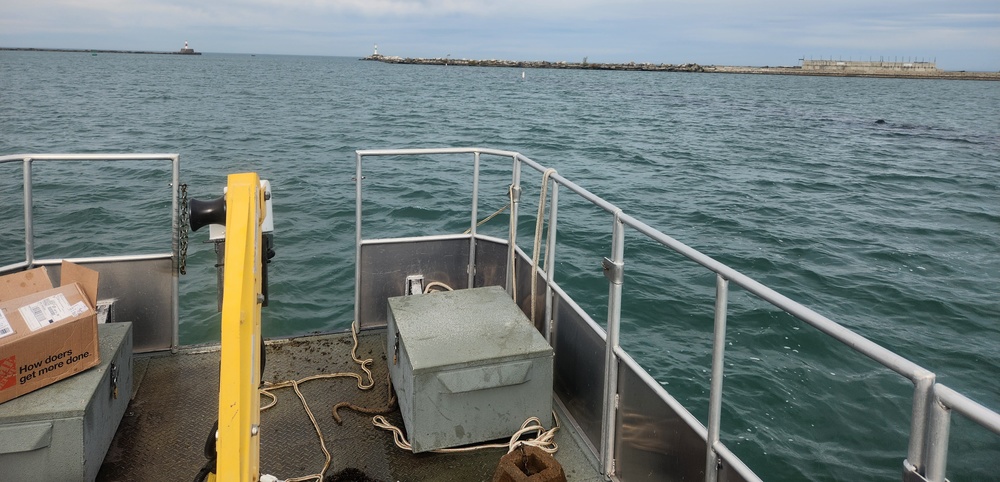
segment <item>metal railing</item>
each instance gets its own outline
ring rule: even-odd
[[[178,344],[178,321],[179,299],[178,279],[179,247],[179,189],[180,166],[178,154],[20,154],[0,156],[0,164],[20,163],[23,177],[24,261],[0,266],[0,274],[41,266],[59,265],[60,259],[38,259],[35,255],[34,213],[33,190],[34,178],[31,170],[34,163],[41,162],[145,161],[154,162],[170,161],[171,165],[171,251],[167,253],[74,258],[70,260],[82,264],[123,264],[147,262],[159,260],[170,260],[171,266],[170,297],[166,311],[170,312],[169,340],[155,341],[156,346],[147,347],[146,350],[167,349],[177,350]],[[137,342],[137,350],[141,348],[139,344],[144,334],[141,330],[141,320],[127,320],[139,323],[136,330]],[[161,322],[155,319],[151,324],[159,326]],[[157,308],[152,311],[161,312]]]
[[[734,456],[720,441],[721,409],[729,287],[731,283],[804,322],[911,381],[914,385],[908,451],[904,466],[907,476],[934,482],[944,482],[947,458],[950,412],[953,410],[1000,436],[1000,414],[937,382],[934,373],[883,347],[743,274],[632,217],[619,208],[554,172],[548,172],[552,185],[545,267],[541,270],[546,280],[545,327],[551,322],[551,290],[555,252],[558,186],[564,187],[612,216],[612,245],[609,257],[604,259],[605,274],[609,280],[609,299],[607,311],[604,406],[601,435],[600,462],[602,471],[609,477],[615,477],[615,420],[619,365],[622,361],[630,368],[633,363],[619,344],[625,239],[625,227],[630,228],[716,274],[716,289],[711,381],[705,460],[705,481],[717,481],[720,454],[729,461],[738,474],[748,480],[760,480],[743,462],[733,463]],[[361,186],[363,158],[371,156],[402,156],[456,154],[472,154],[474,158],[474,176],[471,230],[471,262],[474,266],[480,157],[486,155],[507,158],[513,162],[511,193],[511,220],[508,238],[510,252],[507,267],[508,290],[513,275],[522,164],[543,174],[551,170],[517,152],[480,148],[447,148],[439,149],[357,150],[357,243],[361,244]],[[653,379],[640,370],[639,376],[658,393],[663,392]]]

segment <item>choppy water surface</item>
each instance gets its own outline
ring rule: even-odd
[[[221,55],[199,57],[4,52],[0,54],[0,152],[180,152],[183,178],[195,198],[217,196],[229,172],[257,170],[274,185],[277,256],[270,270],[272,305],[264,312],[266,337],[346,328],[352,319],[354,256],[353,151],[360,148],[478,146],[516,150],[548,166],[669,234],[936,372],[940,380],[992,408],[1000,407],[1000,211],[1000,84],[983,82],[532,70],[499,69],[384,65],[343,58]],[[907,443],[911,384],[736,289],[729,318],[723,440],[766,480],[898,480]],[[623,344],[666,388],[704,422],[707,411],[714,278],[633,233],[627,237]],[[144,252],[169,250],[169,220],[133,215],[136,206],[169,216],[167,166],[86,167],[38,164],[35,168],[38,255],[55,257],[113,253],[137,239]],[[465,157],[373,163],[366,175],[366,211],[373,237],[459,231],[466,227],[470,164]],[[599,323],[605,319],[607,290],[598,262],[610,249],[610,218],[562,192],[556,278]],[[210,245],[194,242],[182,286],[182,343],[197,343],[218,338],[213,255]],[[950,480],[995,480],[1000,472],[1000,441],[955,415],[949,456]],[[0,167],[2,265],[22,259],[20,170]],[[510,162],[496,161],[485,169],[481,214],[504,205]],[[530,250],[533,200],[522,208],[521,245]],[[483,229],[504,233],[503,215]],[[539,177],[531,172],[524,182],[537,187]],[[68,222],[78,227],[75,235],[59,228]]]

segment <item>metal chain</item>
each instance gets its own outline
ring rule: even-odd
[[[179,188],[180,194],[179,210],[178,241],[179,254],[178,264],[179,274],[186,275],[186,261],[188,245],[188,236],[190,221],[190,214],[187,189],[187,184],[180,184]]]

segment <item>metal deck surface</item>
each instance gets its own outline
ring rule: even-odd
[[[192,480],[206,461],[203,453],[206,439],[216,418],[219,371],[218,347],[208,351],[137,357],[134,364],[135,392],[98,476],[99,481],[165,481]],[[460,454],[412,454],[396,447],[390,433],[372,426],[371,415],[341,408],[342,426],[333,420],[331,407],[342,402],[375,409],[387,407],[388,395],[384,330],[363,332],[359,337],[358,358],[372,358],[373,389],[360,391],[354,378],[317,379],[299,386],[320,426],[332,459],[327,476],[351,467],[378,481],[477,481],[490,479],[506,449],[490,449]],[[261,413],[261,474],[272,474],[281,480],[319,473],[325,460],[316,432],[292,388],[275,389],[277,405]],[[362,373],[349,354],[353,344],[350,332],[268,342],[264,380],[275,383],[324,373],[345,372]],[[604,481],[571,432],[570,424],[564,422],[555,438],[560,448],[555,457],[562,465],[569,481]],[[404,425],[397,407],[385,416],[400,428]],[[271,400],[262,395],[262,407]]]

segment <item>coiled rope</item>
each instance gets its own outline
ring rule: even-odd
[[[290,387],[297,395],[315,430],[325,457],[325,462],[320,472],[304,476],[286,479],[285,482],[322,481],[332,461],[332,457],[327,447],[320,427],[315,417],[299,387],[302,383],[319,379],[344,378],[353,378],[357,380],[358,389],[364,391],[372,389],[375,383],[370,368],[373,359],[361,359],[357,356],[358,340],[356,323],[351,323],[351,332],[353,343],[351,354],[352,360],[359,365],[365,376],[351,372],[342,372],[314,375],[296,380],[288,380],[276,383],[263,382],[258,394],[271,398],[270,402],[260,408],[261,413],[277,404],[277,396],[271,391]],[[437,453],[459,453],[498,448],[507,448],[509,453],[523,445],[533,446],[553,455],[559,450],[554,438],[559,428],[558,415],[553,411],[554,428],[546,430],[537,417],[529,417],[506,443],[483,444],[469,447],[438,449],[431,451]],[[372,422],[375,427],[392,432],[395,444],[400,448],[412,452],[412,446],[406,439],[401,429],[392,424],[383,415],[377,415],[372,418]],[[366,409],[343,401],[333,407],[333,416],[338,425],[341,421],[337,409],[345,407],[365,413],[378,413],[379,409]],[[439,290],[454,291],[447,283],[431,282],[424,289],[424,294]],[[395,400],[391,382],[388,380],[389,402],[389,410],[393,407]],[[533,437],[524,440],[520,438],[534,432]],[[544,176],[547,181],[549,172]],[[534,294],[535,287],[531,289]]]
[[[434,449],[430,452],[437,453],[461,453],[487,449],[508,448],[508,454],[523,445],[534,446],[550,454],[558,452],[558,446],[554,440],[555,434],[559,428],[558,416],[553,411],[554,427],[547,430],[543,427],[537,417],[531,417],[526,420],[518,431],[513,434],[507,444],[500,443],[484,444],[466,447]],[[392,424],[383,415],[376,415],[372,420],[376,427],[392,432],[395,444],[402,449],[412,452],[414,447],[406,440],[405,436],[400,428]],[[535,437],[525,440],[519,440],[523,435],[535,432]]]
[[[357,363],[367,377],[367,383],[362,375],[351,372],[341,372],[315,375],[296,380],[289,380],[276,383],[264,382],[259,390],[260,394],[271,398],[271,402],[260,408],[261,413],[277,404],[277,396],[270,392],[274,390],[291,387],[297,395],[313,426],[319,439],[320,445],[325,457],[325,461],[321,471],[315,474],[286,479],[286,482],[301,482],[313,480],[321,482],[330,465],[332,458],[330,453],[326,446],[322,432],[316,419],[299,387],[302,383],[319,379],[340,378],[344,377],[356,379],[358,388],[364,391],[369,390],[375,385],[369,365],[374,361],[370,358],[362,360],[357,355],[358,342],[356,324],[352,322],[351,329],[353,344],[351,352],[352,360]]]
[[[558,417],[553,410],[554,427],[547,430],[542,426],[540,420],[536,417],[530,417],[522,424],[520,429],[514,433],[507,444],[484,444],[467,447],[438,449],[430,451],[436,453],[457,453],[470,452],[484,449],[503,448],[508,448],[508,453],[523,445],[535,446],[548,453],[553,454],[557,452],[558,446],[553,439],[559,427]],[[414,448],[406,439],[401,429],[391,423],[383,415],[377,415],[372,418],[373,425],[381,429],[392,432],[395,444],[402,449],[412,452]],[[447,291],[454,291],[449,285],[441,282],[430,282],[422,292],[426,294],[433,292],[433,288],[440,288]],[[523,435],[535,432],[535,437],[524,440],[519,440]],[[389,387],[390,395],[390,407],[393,402],[391,382]],[[335,411],[334,418],[339,418]]]
[[[453,288],[444,283],[435,281],[428,283],[423,292],[425,295],[434,291],[441,291],[439,290],[433,290],[433,288],[440,288],[446,291],[453,291]]]

